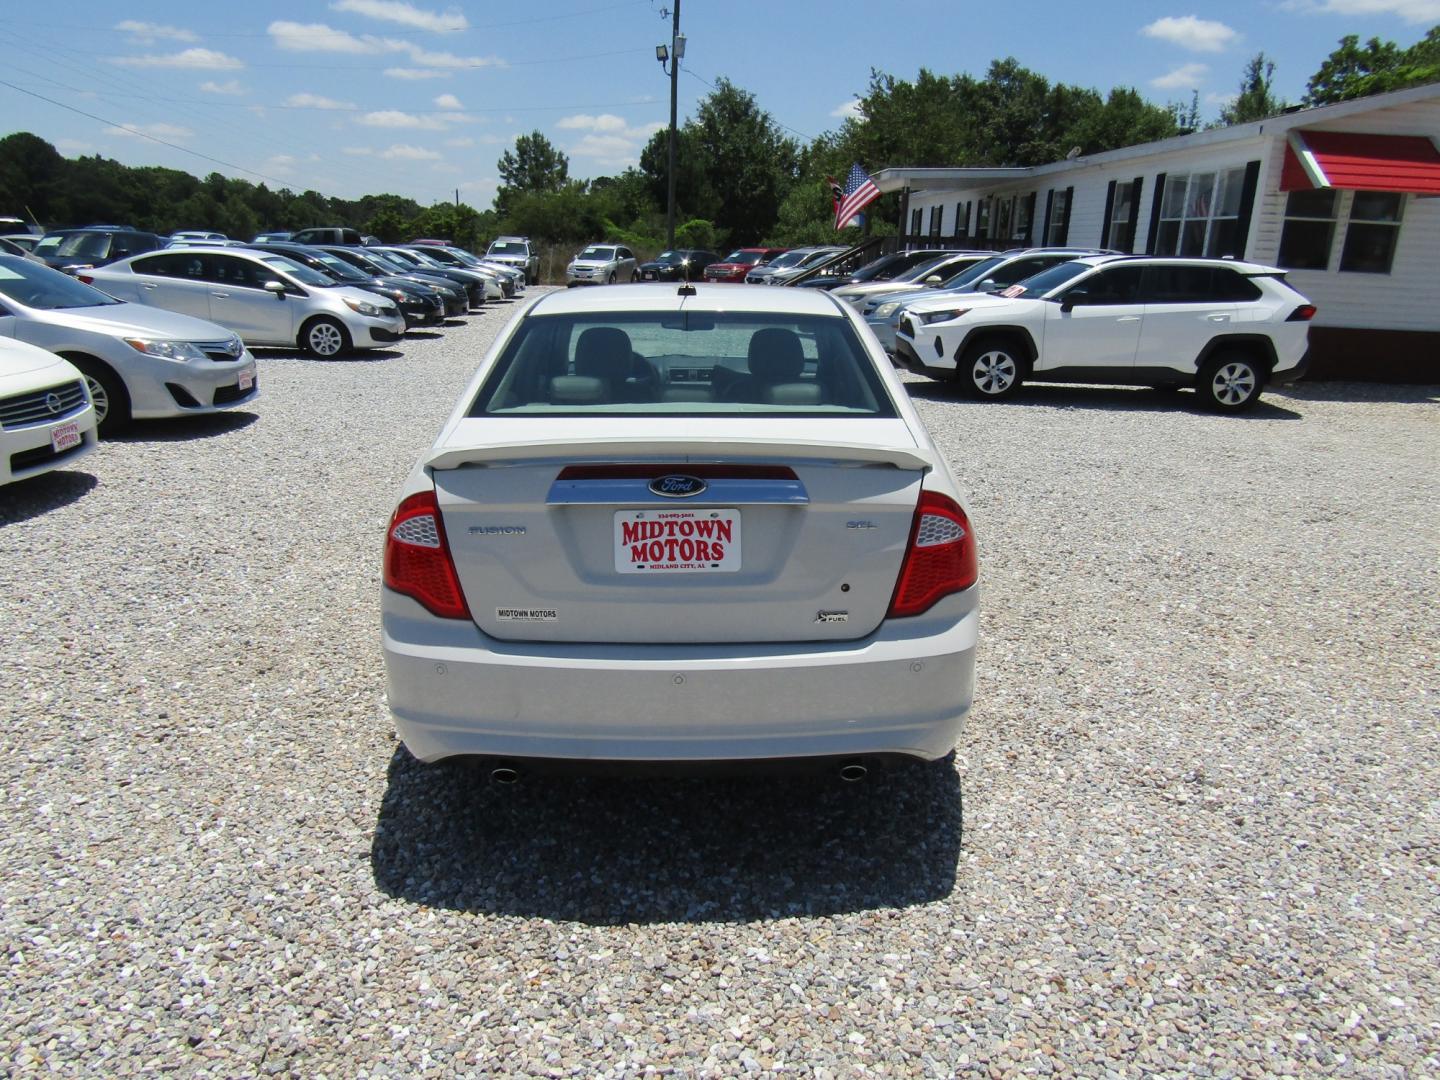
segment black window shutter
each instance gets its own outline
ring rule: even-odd
[[[1037,199],[1037,192],[1031,192],[1027,197],[1026,227],[1023,241],[1026,246],[1031,246],[1033,238],[1035,214]]]
[[[1238,258],[1244,258],[1247,239],[1252,217],[1257,190],[1260,161],[1255,159],[1246,164],[1236,230],[1235,250],[1224,254],[1230,254]]]
[[[1040,240],[1041,246],[1048,245],[1053,206],[1054,189],[1050,189],[1047,193],[1047,198],[1044,218]]]
[[[1108,185],[1102,220],[1102,229],[1098,246],[1103,249],[1109,247],[1111,228],[1111,220],[1114,203],[1117,181],[1112,179]]]
[[[1152,255],[1155,251],[1158,232],[1162,200],[1167,174],[1159,173],[1156,179],[1156,185],[1152,200],[1152,206],[1145,252]]]
[[[1133,252],[1135,246],[1134,242],[1138,220],[1138,210],[1143,187],[1143,177],[1136,177],[1132,183],[1130,214],[1128,226],[1128,241],[1126,247],[1126,252]]]
[[[1074,186],[1069,186],[1066,190],[1066,202],[1063,219],[1060,226],[1060,235],[1058,241],[1059,247],[1068,244],[1068,231],[1073,209]]]

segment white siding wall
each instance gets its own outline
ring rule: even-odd
[[[1337,202],[1337,218],[1328,271],[1290,270],[1287,280],[1320,308],[1314,325],[1440,332],[1440,198],[1405,197],[1394,262],[1390,274],[1342,273],[1338,269],[1354,193],[1342,191]],[[1275,138],[1267,169],[1263,169],[1252,235],[1251,258],[1261,262],[1274,262],[1278,257],[1287,194],[1278,191],[1286,139]],[[1421,102],[1366,113],[1318,126],[1317,129],[1378,134],[1429,135],[1433,140],[1440,131],[1440,102]]]

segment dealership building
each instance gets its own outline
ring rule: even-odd
[[[991,248],[1049,245],[1101,247],[1125,252],[1230,257],[1283,267],[1289,282],[1319,307],[1311,328],[1311,375],[1440,382],[1440,85],[1428,85],[1114,150],[1031,167],[973,168],[886,168],[873,177],[880,190],[901,192],[901,226],[907,241]]]

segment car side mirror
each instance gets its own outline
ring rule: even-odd
[[[978,284],[977,291],[991,293],[998,291],[1000,287],[998,283],[992,279],[987,279]]]
[[[943,280],[939,274],[931,274],[924,279],[923,284],[927,286],[934,286],[940,284]]]
[[[1082,289],[1072,289],[1061,298],[1060,310],[1069,313],[1076,305],[1083,305],[1089,302],[1089,295]]]
[[[264,283],[263,290],[276,294],[278,299],[283,300],[286,294],[286,288],[285,284],[277,280],[269,280]]]

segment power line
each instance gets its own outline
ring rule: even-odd
[[[798,136],[810,142],[815,141],[815,137],[775,120],[772,115],[772,120],[777,126]],[[713,90],[718,92],[719,88],[714,84],[696,73],[688,67],[684,67],[682,70]]]
[[[5,86],[22,93],[83,116],[182,152],[240,172],[245,173],[284,187],[287,182],[224,160],[213,157],[117,122],[74,107],[0,79],[0,86]]]

